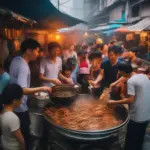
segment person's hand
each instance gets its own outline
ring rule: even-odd
[[[56,85],[60,85],[61,83],[62,82],[58,79],[53,79],[53,83]]]
[[[107,104],[110,105],[114,105],[115,100],[109,100]]]
[[[112,89],[115,85],[113,82],[111,85],[110,83],[109,90],[111,93]]]
[[[110,100],[107,102],[107,106],[112,109],[114,109],[115,108],[117,104],[113,103],[116,102],[114,100]]]
[[[43,86],[42,88],[41,86],[41,92],[47,92],[51,93],[52,92],[52,88],[51,88],[47,86]]]
[[[125,96],[122,92],[120,95],[121,99],[124,99],[125,97]]]
[[[97,82],[95,81],[90,81],[90,83],[92,86],[96,86],[97,84]]]
[[[67,78],[66,81],[68,84],[73,84],[73,82],[71,78]]]

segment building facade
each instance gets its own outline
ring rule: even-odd
[[[128,20],[129,22],[132,18],[132,20],[138,18],[136,19],[141,19],[147,17],[149,17],[150,15],[150,0],[128,0],[129,6],[130,6],[129,9]]]
[[[89,24],[98,24],[116,22],[120,22],[124,23],[129,22],[133,22],[140,19],[145,17],[150,16],[150,0],[70,0],[69,2],[65,3],[63,3],[67,1],[65,0],[60,0],[60,10],[72,16],[89,22]],[[57,8],[57,0],[51,0],[51,1]]]
[[[99,12],[101,8],[101,0],[71,0],[67,2],[66,0],[59,0],[59,5],[60,3],[59,7],[60,11],[61,11],[70,15],[77,18],[88,21],[89,20],[94,16],[99,13]],[[58,7],[58,1],[56,0],[50,0],[57,9]],[[65,3],[66,2],[68,3]]]
[[[99,13],[97,13],[90,21],[89,20],[90,24],[101,24],[105,23],[118,22],[126,22],[127,15],[126,14],[127,4],[125,0],[100,0],[99,3]]]

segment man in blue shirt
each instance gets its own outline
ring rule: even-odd
[[[108,60],[105,60],[101,65],[101,70],[99,75],[95,81],[91,82],[91,84],[96,85],[100,82],[101,84],[101,92],[103,91],[104,87],[109,87],[109,85],[117,80],[118,74],[118,65],[120,62],[118,58],[118,51],[113,47],[115,46],[113,46],[109,48],[108,55]]]

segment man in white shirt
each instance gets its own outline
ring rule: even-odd
[[[117,101],[110,100],[108,103],[109,105],[120,104],[129,104],[129,112],[130,120],[128,124],[127,131],[127,133],[125,145],[125,150],[142,150],[143,143],[144,139],[145,132],[150,118],[150,91],[149,93],[150,86],[150,82],[147,76],[143,74],[138,74],[134,73],[132,68],[131,64],[127,63],[123,63],[119,65],[118,68],[123,77],[124,77],[128,79],[127,84],[127,91],[128,97],[121,100]]]
[[[72,84],[72,80],[63,76],[61,72],[62,70],[62,61],[60,57],[57,57],[56,51],[57,52],[59,48],[60,50],[60,45],[58,43],[54,42],[50,43],[49,42],[48,48],[49,56],[42,59],[40,65],[40,78],[43,82],[43,85],[48,85],[46,86],[52,87],[52,86],[61,84],[61,81],[64,81],[69,84]]]
[[[46,91],[50,92],[51,90],[51,88],[45,86],[45,87],[30,88],[30,71],[28,63],[31,61],[36,60],[36,59],[39,55],[39,51],[40,47],[39,43],[35,40],[29,38],[24,41],[21,46],[21,50],[22,56],[18,56],[13,59],[10,68],[10,82],[13,83],[18,84],[23,88],[23,92],[24,96],[22,100],[22,102],[19,108],[15,109],[15,112],[18,116],[20,120],[21,128],[22,133],[24,137],[26,145],[26,149],[29,150],[30,144],[31,144],[30,137],[30,129],[29,131],[30,121],[28,111],[27,101],[28,99],[27,95],[33,94],[37,92]]]

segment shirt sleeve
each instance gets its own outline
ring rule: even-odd
[[[128,95],[136,96],[135,95],[135,88],[133,83],[129,82],[127,82],[127,91]]]
[[[45,73],[45,60],[43,58],[40,63],[40,73],[43,74]]]
[[[18,117],[14,115],[10,117],[9,124],[10,131],[13,132],[19,129],[20,127],[20,122]]]
[[[24,67],[20,67],[18,71],[18,73],[17,84],[18,84],[23,88],[27,88],[28,86],[28,73],[29,73],[27,69]]]
[[[23,88],[27,88],[28,86],[28,73],[29,73],[27,69],[28,68],[21,66],[23,67],[20,67],[18,71],[17,84],[18,84]]]

